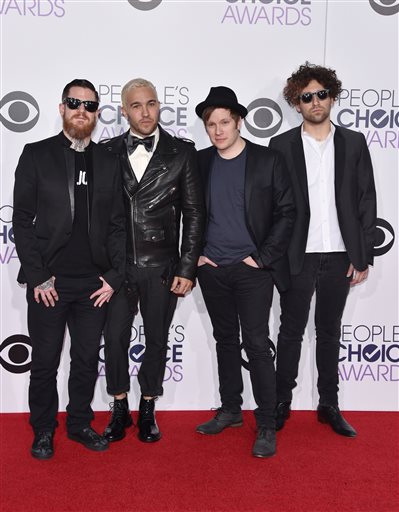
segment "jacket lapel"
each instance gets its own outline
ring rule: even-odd
[[[163,174],[167,172],[168,170],[165,160],[169,157],[177,154],[177,148],[170,143],[169,139],[165,135],[163,129],[159,127],[160,134],[158,143],[154,153],[148,164],[143,176],[140,181],[138,189],[145,187],[148,183],[153,181]]]
[[[70,204],[71,218],[73,223],[74,218],[75,206],[75,189],[74,191],[75,185],[74,183],[75,179],[75,160],[74,155],[75,157],[74,151],[72,151],[66,146],[63,147],[65,166],[65,170],[67,179]]]
[[[345,154],[346,150],[345,144],[345,140],[341,132],[340,128],[336,126],[334,137],[334,159],[335,171],[335,194],[337,199],[341,188],[343,181],[346,156]]]
[[[115,150],[119,155],[121,163],[122,175],[126,177],[123,180],[123,185],[126,190],[130,196],[134,195],[138,189],[139,183],[133,170],[130,163],[127,148],[126,142],[128,135],[129,131],[126,131],[120,138],[117,145],[115,146]]]
[[[257,172],[257,160],[254,155],[253,150],[252,143],[245,138],[247,155],[246,154],[245,177],[245,187],[244,191],[245,211],[248,212],[250,211],[250,203],[253,186],[254,181],[253,177]]]
[[[295,171],[299,186],[300,189],[307,204],[309,204],[308,189],[306,167],[305,157],[304,152],[302,139],[301,134],[301,127],[298,127],[293,139],[291,142],[291,147],[293,162],[293,167]]]
[[[199,153],[199,157],[200,171],[202,180],[203,188],[205,194],[206,208],[209,213],[210,201],[210,179],[213,163],[216,153],[216,147],[212,146],[207,148]]]

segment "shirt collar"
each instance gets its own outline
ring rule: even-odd
[[[334,137],[335,131],[336,129],[334,124],[330,122],[330,131],[326,139],[325,140],[321,142],[326,142],[330,140],[330,139]],[[303,139],[305,137],[312,140],[317,140],[304,130],[304,124],[302,124],[301,129],[301,135]]]

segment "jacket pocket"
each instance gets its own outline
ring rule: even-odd
[[[165,231],[162,229],[145,229],[143,233],[143,239],[144,241],[153,242],[158,242],[164,240],[165,240]]]

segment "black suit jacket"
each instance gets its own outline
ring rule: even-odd
[[[373,252],[375,237],[376,215],[376,197],[372,165],[366,141],[362,133],[336,126],[334,138],[335,158],[335,196],[339,226],[346,249],[351,262],[357,270],[364,271],[373,261]],[[301,132],[301,125],[271,139],[270,146],[280,151],[286,160],[294,191],[297,210],[297,216],[288,253],[292,275],[298,274],[302,269],[308,234],[309,222],[311,213],[309,205],[306,167]]]
[[[59,252],[66,244],[71,234],[74,211],[74,188],[75,174],[74,153],[66,142],[64,134],[60,133],[56,136],[31,144],[26,145],[20,158],[15,174],[13,226],[16,248],[21,264],[18,281],[34,287],[42,283],[51,277],[51,264]],[[92,142],[92,150],[93,184],[89,182],[90,214],[89,242],[94,263],[100,268],[107,283],[117,291],[124,279],[126,245],[125,221],[119,163],[117,158]]]
[[[295,207],[288,174],[283,160],[277,151],[258,145],[246,140],[247,155],[245,173],[245,219],[248,230],[257,250],[251,255],[260,268],[266,268],[270,269],[275,283],[281,292],[290,286],[288,260],[286,254],[295,217]],[[200,169],[206,197],[207,212],[209,216],[209,179],[214,157],[217,150],[212,146],[198,152]]]

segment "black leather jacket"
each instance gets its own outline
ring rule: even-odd
[[[155,151],[140,182],[136,178],[129,162],[126,145],[127,133],[104,142],[105,147],[110,151],[120,155],[128,225],[128,258],[139,267],[159,267],[164,266],[168,273],[193,280],[196,274],[197,261],[200,254],[204,227],[204,209],[202,189],[198,170],[197,155],[193,143],[172,137],[159,126],[160,137]],[[179,248],[181,214],[183,218],[183,229],[180,255]]]

